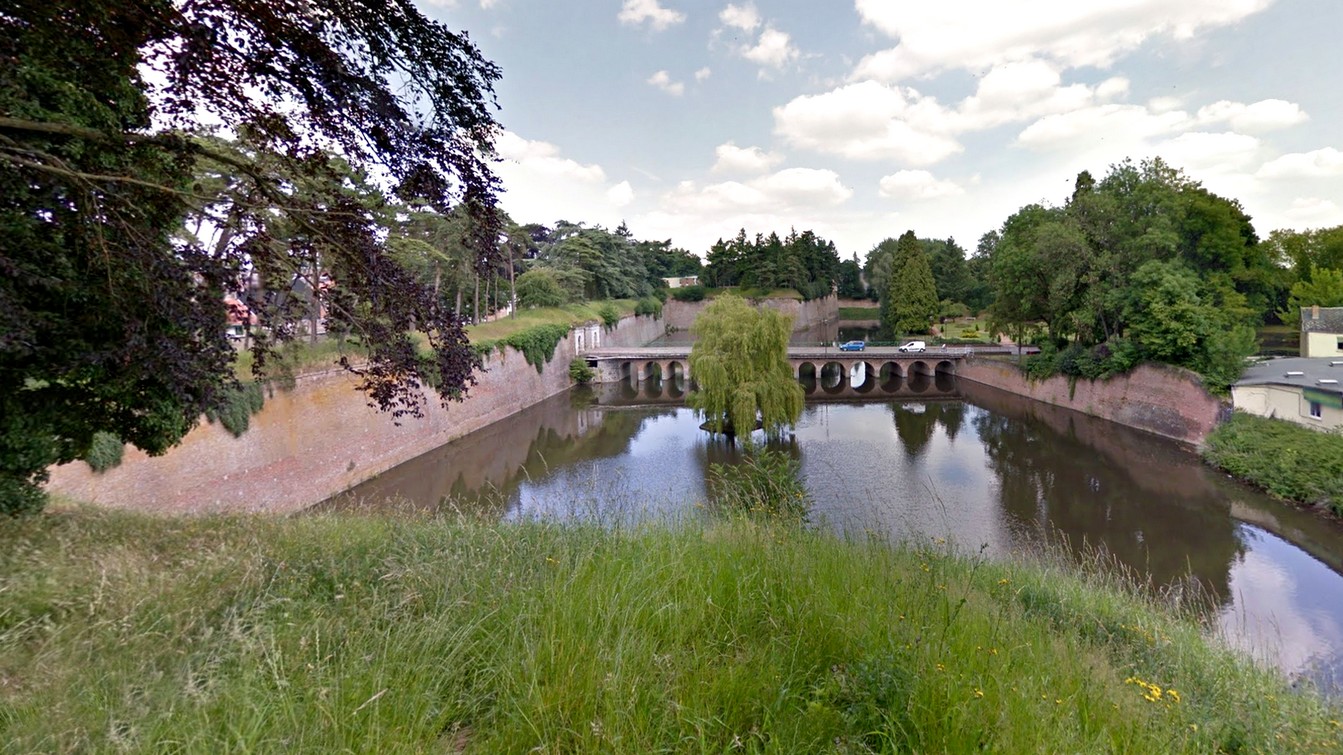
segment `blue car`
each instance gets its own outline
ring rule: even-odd
[[[863,351],[865,348],[865,342],[860,340],[854,340],[843,343],[838,346],[839,350],[844,351]]]

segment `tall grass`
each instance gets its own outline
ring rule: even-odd
[[[447,519],[358,517],[153,519],[121,513],[75,510],[0,524],[0,740],[12,751],[559,752],[895,751],[946,752],[1300,752],[1339,750],[1337,711],[1204,641],[1199,626],[1102,575],[1086,576],[1050,563],[997,565],[953,554],[940,544],[895,549],[880,541],[847,541],[770,521],[730,517],[672,527],[621,529]]]

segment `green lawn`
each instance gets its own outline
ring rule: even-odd
[[[969,320],[958,319],[939,325],[942,340],[962,340],[990,342],[987,320],[982,318],[977,318]]]

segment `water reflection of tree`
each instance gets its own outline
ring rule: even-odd
[[[903,448],[908,456],[915,458],[921,457],[932,439],[942,413],[943,404],[937,403],[894,402],[887,405],[892,417]]]
[[[600,417],[600,422],[581,434],[571,435],[558,432],[553,428],[539,428],[535,439],[531,442],[524,461],[502,478],[488,481],[494,488],[511,493],[524,480],[544,478],[553,469],[561,469],[582,461],[618,457],[626,452],[634,438],[649,420],[674,414],[674,409],[659,410],[628,410],[595,412],[594,416]]]
[[[1206,496],[1190,495],[1187,484],[1161,489],[1160,481],[1146,480],[1137,485],[1132,477],[1154,471],[1139,458],[1113,458],[1125,451],[1119,446],[1102,451],[1031,417],[1010,417],[993,411],[976,413],[972,420],[983,444],[991,468],[999,481],[1000,507],[1014,526],[1033,535],[1064,536],[1076,554],[1084,547],[1100,547],[1159,585],[1172,585],[1191,575],[1213,590],[1221,603],[1229,599],[1229,568],[1244,550],[1234,523],[1211,490]],[[1169,474],[1176,470],[1162,468],[1159,472]]]
[[[708,439],[697,447],[693,457],[698,478],[705,481],[706,493],[710,498],[714,497],[715,491],[711,489],[712,479],[710,472],[712,465],[734,465],[742,462],[745,455],[745,445],[741,441],[715,436]],[[762,433],[758,432],[753,435],[753,440],[759,447],[782,453],[800,464],[802,457],[801,449],[794,435],[779,438],[769,439]]]
[[[571,408],[572,397],[557,397],[427,453],[316,507],[315,510],[375,509],[383,512],[395,508],[433,509],[456,508],[487,516],[502,515],[511,503],[521,482],[546,478],[551,472],[584,460],[618,457],[626,453],[646,421],[675,413],[675,408],[612,411]]]
[[[964,421],[966,409],[966,404],[960,400],[939,405],[939,419],[950,441],[954,441]]]

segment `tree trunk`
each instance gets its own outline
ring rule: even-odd
[[[320,281],[320,253],[314,252],[313,266],[310,283],[311,289],[309,306],[310,310],[310,344],[317,344],[317,332],[320,313],[319,285]]]
[[[510,288],[510,299],[509,303],[510,313],[510,318],[516,317],[517,304],[516,293],[514,264],[513,263],[512,246],[508,246],[508,257]]]

